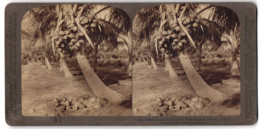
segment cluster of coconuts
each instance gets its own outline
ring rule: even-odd
[[[187,96],[183,96],[179,98],[172,98],[168,97],[164,98],[158,98],[156,101],[158,108],[157,110],[163,115],[167,115],[163,113],[166,113],[168,111],[177,111],[187,109],[200,109],[204,107],[209,105],[211,100],[207,99],[201,97],[188,95]]]
[[[96,110],[101,108],[107,104],[107,101],[103,99],[94,96],[90,96],[87,95],[79,97],[77,100],[75,100],[69,99],[65,97],[60,98],[56,98],[53,100],[54,102],[55,107],[55,111],[60,112],[70,111],[85,110],[85,109],[90,110]]]
[[[161,52],[165,52],[167,54],[171,54],[174,52],[180,51],[183,50],[183,49],[188,42],[188,39],[185,33],[181,28],[178,22],[173,20],[165,24],[164,29],[165,30],[159,31],[156,33],[157,41],[159,44]],[[183,17],[182,19],[182,23],[185,28],[187,29],[188,33],[194,32],[199,26],[199,20],[191,17]]]
[[[65,23],[67,24],[60,29],[61,30],[56,31],[54,36],[55,42],[58,52],[62,52],[63,54],[67,54],[71,52],[78,51],[82,48],[82,46],[86,44],[88,42],[85,37],[84,33],[82,32],[81,31],[75,22],[72,22],[70,21]],[[101,30],[101,28],[97,20],[94,19],[92,15],[88,15],[86,16],[81,16],[79,19],[79,21],[84,30],[87,33],[91,31],[96,31]]]

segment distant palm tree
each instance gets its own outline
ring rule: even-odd
[[[55,9],[55,6],[45,6],[47,7],[43,7],[35,8],[29,11],[24,15],[23,20],[27,19],[26,18],[30,20],[27,24],[30,25],[29,27],[24,24],[23,23],[22,30],[23,31],[30,31],[32,38],[34,42],[31,43],[32,47],[32,51],[41,51],[41,55],[44,59],[47,65],[48,69],[51,69],[52,67],[50,63],[49,58],[50,55],[48,51],[49,49],[50,44],[51,44],[49,40],[48,40],[50,36],[48,34],[55,23],[56,21],[56,14],[51,10]],[[24,25],[28,28],[23,28],[24,26]],[[26,29],[28,30],[23,30]]]

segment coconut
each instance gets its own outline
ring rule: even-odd
[[[78,47],[80,47],[81,43],[80,45],[80,42],[76,42],[78,43],[74,44]]]
[[[66,107],[64,106],[59,106],[61,107],[57,107],[55,110],[58,112],[63,112],[64,111]]]
[[[182,31],[180,34],[182,36],[186,36],[185,32]]]
[[[177,38],[178,36],[178,35],[174,33],[170,36],[173,38]]]
[[[202,102],[204,105],[208,105],[210,102],[210,100],[206,98],[204,98],[203,97]]]
[[[173,41],[171,44],[173,46],[177,44]]]
[[[72,39],[71,41],[72,43],[76,43],[77,41],[77,39]]]
[[[180,40],[177,38],[176,37],[173,41],[176,43],[178,43]]]
[[[60,52],[63,50],[60,48],[58,48],[57,51]]]
[[[184,45],[185,43],[186,45],[187,41],[186,39],[182,39],[181,41]]]
[[[68,45],[69,47],[73,46],[73,43],[71,41]]]
[[[66,40],[68,37],[68,35],[64,35],[63,38],[64,39]]]
[[[173,105],[173,101],[171,100],[167,100],[169,101],[164,102],[164,104],[171,106]]]
[[[68,48],[72,51],[75,50],[75,46],[72,46]]]
[[[65,33],[67,35],[71,32],[68,30],[66,30]]]
[[[180,27],[178,26],[177,26],[173,29],[178,32],[180,31]]]
[[[102,108],[102,107],[101,103],[97,102],[94,103],[90,106],[94,109],[98,109]]]
[[[169,30],[167,31],[168,35],[170,35],[174,32],[171,30]]]
[[[185,21],[188,23],[192,22],[191,21],[189,17],[186,17]]]
[[[163,100],[161,98],[157,98],[159,99],[156,99],[156,104],[159,106],[163,106]],[[162,51],[162,48],[161,49]],[[164,49],[164,48],[163,47],[163,49]]]
[[[88,102],[93,103],[96,101],[96,97],[93,96],[88,98]]]
[[[189,24],[185,27],[188,29],[192,27],[191,24]]]
[[[178,45],[180,48],[182,46],[182,42],[179,42]]]
[[[162,45],[163,43],[163,41],[161,40],[157,42],[160,44],[158,45]]]
[[[78,106],[72,106],[71,108],[76,111],[80,109],[79,108]]]
[[[80,37],[85,35],[81,32],[79,32],[78,35]]]
[[[89,24],[85,24],[84,28],[87,29],[91,26]]]
[[[164,36],[168,35],[167,31],[163,31],[162,34]]]
[[[97,27],[97,24],[93,23],[89,26],[93,28]]]
[[[168,35],[167,34],[166,39],[170,39],[171,35]]]
[[[85,24],[86,23],[90,22],[89,21],[89,20],[86,16],[84,19]]]
[[[167,105],[165,105],[158,108],[159,113],[160,112],[166,112],[168,110],[169,106]]]
[[[193,23],[192,25],[193,27],[197,27],[200,26],[196,23]]]
[[[73,32],[75,32],[79,29],[78,28],[77,26],[73,26],[72,29]]]
[[[199,109],[205,106],[203,103],[198,101],[198,102],[195,103],[194,107],[198,109]]]
[[[63,42],[60,46],[62,48],[66,47],[65,46]]]
[[[65,32],[63,31],[59,31],[59,35],[61,36],[65,35]]]
[[[74,39],[75,38],[75,34],[72,34],[72,33],[68,35],[69,38]]]
[[[98,20],[94,19],[93,22],[93,23],[98,24]]]

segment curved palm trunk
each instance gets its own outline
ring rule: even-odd
[[[64,56],[61,52],[60,54],[60,61],[61,67],[63,70],[66,78],[72,78],[73,76],[69,69],[65,59],[64,60]]]
[[[231,75],[239,75],[239,70],[238,65],[237,56],[234,54],[232,57],[231,67],[230,72]]]
[[[153,69],[157,69],[158,68],[155,62],[153,57],[151,55],[151,62]]]
[[[93,62],[93,68],[95,72],[96,70],[98,65],[97,62],[98,46],[96,45],[94,49],[94,53]]]
[[[63,71],[63,69],[61,61],[61,59],[59,63],[61,64],[59,64],[60,66],[59,71]]]
[[[111,102],[116,104],[120,104],[124,101],[127,100],[126,97],[119,93],[111,89],[104,84],[93,70],[90,65],[88,60],[85,55],[79,52],[76,53],[76,58],[81,69],[83,73],[88,84],[92,90],[95,95],[99,97],[104,98]]]
[[[173,78],[177,77],[177,75],[173,68],[172,67],[169,57],[166,53],[165,56],[165,71],[168,71],[171,78]]]
[[[52,67],[50,63],[48,58],[45,56],[45,61],[48,69],[52,69]]]
[[[221,103],[228,98],[227,95],[224,94],[214,89],[209,86],[208,85],[201,77],[197,72],[191,62],[187,54],[182,52],[181,52],[177,54],[179,55],[178,56],[185,72],[190,82],[190,83],[197,94],[198,95],[204,98],[207,98],[211,100],[212,102],[217,103]]]
[[[196,50],[197,57],[196,55],[196,62],[197,68],[196,68],[198,72],[200,70],[201,62],[201,56],[202,50],[202,46],[199,42]]]
[[[127,69],[127,73],[130,77],[132,74],[132,62],[129,62],[129,64]]]

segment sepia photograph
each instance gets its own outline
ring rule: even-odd
[[[190,4],[181,3],[177,4],[164,4],[152,7],[144,8],[137,13],[132,23],[133,57],[133,116],[236,116],[240,115],[240,24],[238,16],[229,8],[214,5],[204,4]]]
[[[23,17],[21,25],[21,51],[22,73],[22,115],[25,116],[132,116],[132,97],[131,56],[131,21],[128,15],[122,10],[111,6],[94,4],[57,4],[37,7],[27,11]]]
[[[163,4],[144,8],[138,11],[133,19],[123,10],[112,6],[96,4],[60,4],[36,7],[26,12],[22,20],[21,29],[22,88],[22,115],[27,116],[239,116],[241,111],[240,102],[240,24],[238,16],[230,9],[225,7],[207,4]]]

